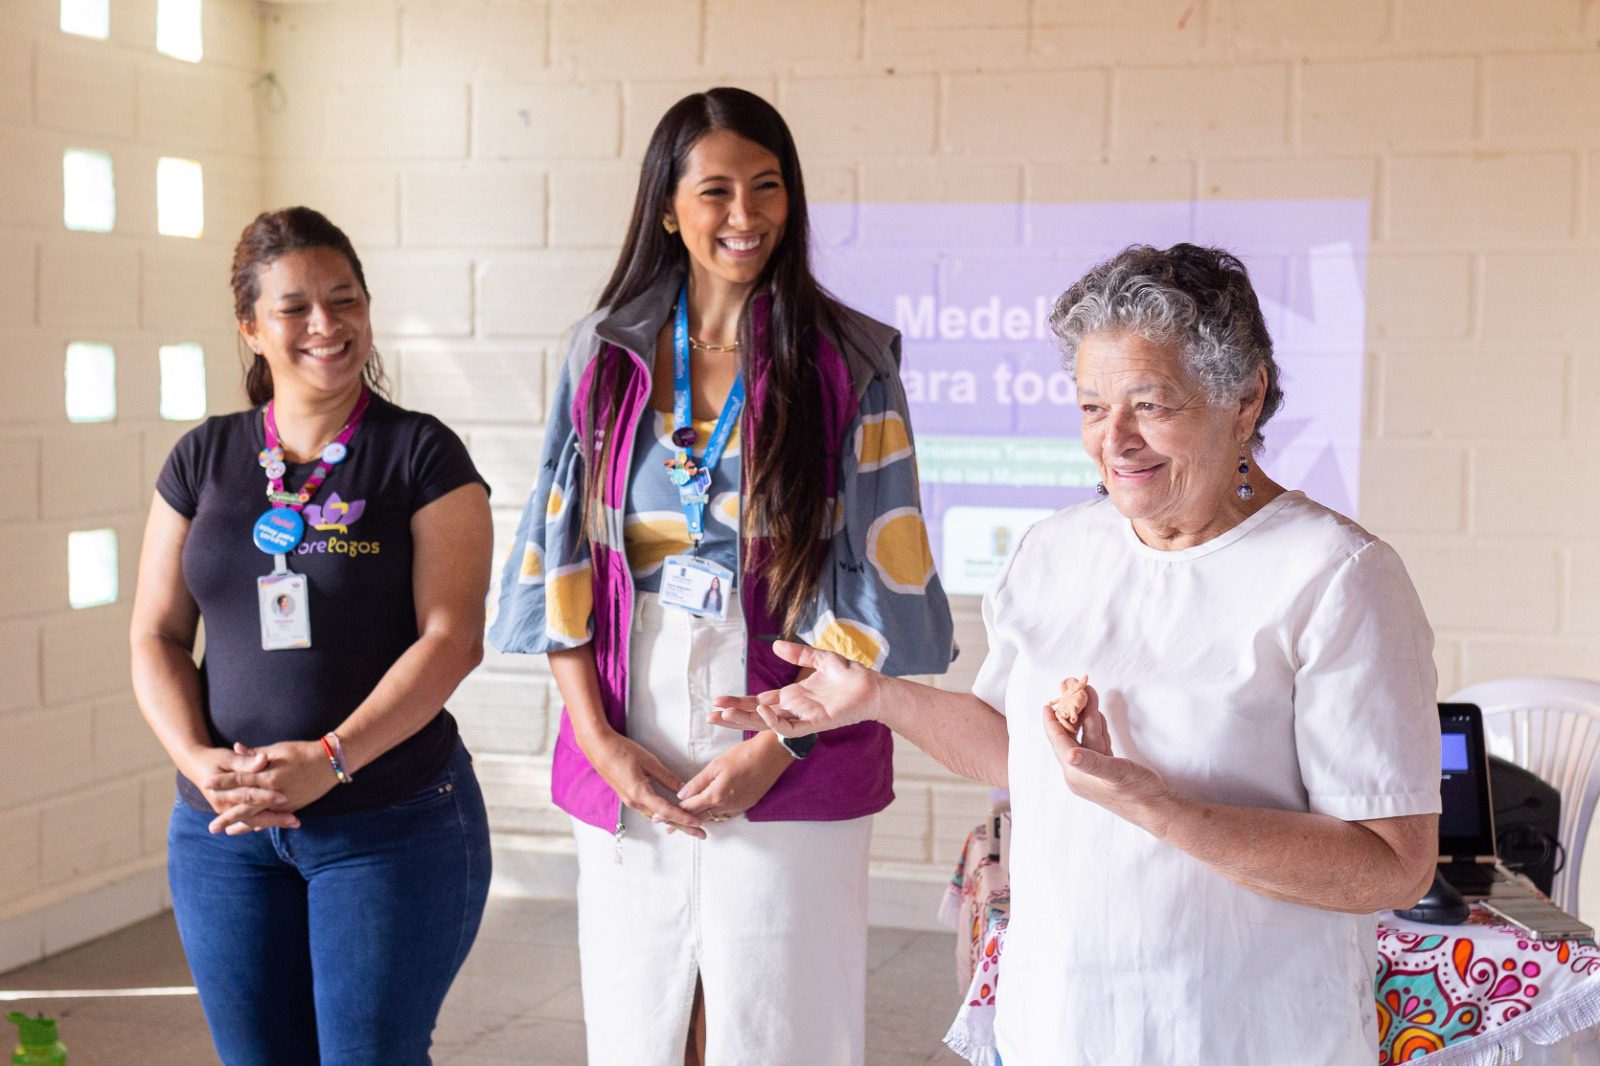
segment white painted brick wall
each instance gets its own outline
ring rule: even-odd
[[[522,77],[545,66],[548,44],[548,5],[536,0],[427,0],[405,4],[401,11],[400,49],[401,63],[407,74],[436,79],[470,79],[477,76],[503,78]]]
[[[1516,0],[1478,0],[1465,6],[1446,0],[1401,0],[1395,5],[1394,34],[1403,48],[1433,51],[1458,50],[1487,52],[1569,50],[1585,45],[1585,12],[1591,6],[1580,0],[1541,0],[1535,4]]]
[[[931,75],[848,76],[785,80],[777,98],[804,160],[817,159],[833,160],[928,155],[935,147],[938,123],[939,84]]]
[[[679,77],[700,62],[704,17],[702,0],[559,0],[550,6],[550,59],[553,67],[581,78]]]
[[[431,342],[402,342],[394,361],[405,384],[406,402],[462,427],[472,427],[472,437],[481,439],[493,423],[520,427],[510,432],[526,432],[529,410],[544,410],[544,355],[538,343],[502,342],[491,347],[479,342],[446,346]],[[495,499],[496,505],[505,505],[505,499]],[[482,469],[483,457],[474,455]],[[527,489],[526,476],[519,492]]]
[[[132,137],[135,133],[138,65],[133,59],[105,55],[107,49],[89,41],[62,35],[39,46],[35,74],[35,120],[43,127],[76,134],[124,138]]]
[[[131,618],[131,589],[124,583],[122,601],[113,606],[55,614],[44,619],[42,656],[44,700],[47,707],[87,699],[128,693],[130,668],[128,629]],[[127,546],[128,538],[123,534],[122,543]]]
[[[403,243],[409,247],[540,247],[546,243],[546,200],[544,171],[536,167],[512,164],[487,169],[469,164],[454,164],[438,167],[412,167],[402,178],[401,223]],[[475,203],[480,209],[467,215],[458,209],[461,203]]]
[[[1384,438],[1443,437],[1461,440],[1554,438],[1562,434],[1559,413],[1551,410],[1550,397],[1559,396],[1565,379],[1561,356],[1497,345],[1478,351],[1463,351],[1451,344],[1438,344],[1424,351],[1382,349],[1380,368],[1385,397],[1379,413]],[[1506,389],[1507,366],[1512,360],[1517,366],[1518,387]]]
[[[1198,17],[1193,3],[1170,0],[1129,0],[1111,5],[1091,0],[1035,0],[1030,9],[1033,20],[1029,38],[1030,53],[1044,64],[1103,63],[1110,57],[1125,63],[1187,59],[1203,47],[1208,27],[1206,20]],[[947,63],[963,63],[960,40],[952,40],[943,57]],[[1295,14],[1300,15],[1315,5],[1305,4]]]
[[[1353,0],[1335,5],[1311,2],[1286,4],[1271,0],[1220,0],[1207,30],[1211,45],[1221,54],[1294,54],[1334,52],[1365,52],[1380,47],[1388,33],[1392,6],[1389,0]],[[1167,4],[1169,16],[1189,5]]]
[[[67,602],[66,548],[65,529],[56,523],[47,528],[34,523],[17,522],[0,525],[0,530],[7,534],[10,550],[0,554],[0,587],[7,588],[7,594],[0,602],[0,616],[12,618],[37,616]]]
[[[0,37],[0,123],[24,125],[33,120],[33,59],[34,43],[31,37],[24,35]]]
[[[78,329],[100,327],[133,326],[139,324],[139,296],[141,287],[139,249],[134,243],[115,234],[63,233],[41,245],[39,265],[39,321],[45,325]]]
[[[1369,62],[1318,62],[1305,64],[1300,75],[1299,126],[1302,146],[1312,151],[1415,149],[1430,146],[1452,146],[1472,141],[1476,125],[1476,61],[1470,57],[1410,58]],[[1378,112],[1385,116],[1382,122],[1371,121]]]
[[[125,779],[71,796],[43,809],[40,816],[42,837],[40,880],[43,887],[55,887],[71,879],[112,867],[136,858],[140,851],[141,798],[139,780]]]
[[[366,281],[373,294],[373,326],[380,337],[465,337],[471,334],[473,317],[472,258],[465,251],[385,251],[362,256]]]
[[[85,145],[84,137],[24,126],[0,126],[0,158],[6,159],[6,167],[0,167],[0,225],[5,225],[8,236],[58,232],[62,225],[61,173],[63,148]]]
[[[616,156],[619,149],[621,106],[620,93],[615,82],[590,83],[500,83],[484,85],[476,94],[474,125],[475,150],[481,157],[491,159],[592,159]]]
[[[945,78],[940,145],[947,152],[978,157],[1032,159],[1057,157],[1080,158],[1099,154],[1106,121],[1108,78],[1103,70],[956,75]],[[1039,106],[1021,108],[1014,106],[1018,100],[1039,101]]]
[[[288,166],[280,163],[264,174],[265,203],[277,207],[320,205],[330,211],[337,211],[337,223],[351,239],[364,261],[372,250],[397,246],[399,242],[399,174],[381,163],[371,162]]]
[[[1254,155],[1282,150],[1287,145],[1290,92],[1290,68],[1284,64],[1241,63],[1215,67],[1119,68],[1114,75],[1111,147],[1118,157],[1184,157]]]
[[[116,0],[108,42],[61,34],[56,0],[19,0],[0,6],[0,278],[0,489],[7,501],[0,586],[0,847],[9,858],[0,880],[0,970],[145,916],[162,906],[160,859],[172,793],[170,765],[137,712],[130,688],[127,632],[140,537],[156,471],[184,426],[159,421],[158,346],[197,340],[206,346],[213,410],[234,409],[240,401],[226,281],[230,249],[240,227],[263,206],[261,100],[250,86],[261,71],[261,12],[254,0],[205,0],[205,61],[194,65],[157,54],[154,45],[155,0]],[[63,228],[62,150],[71,147],[108,151],[116,167],[117,217],[111,234],[66,233]],[[63,365],[67,343],[76,340],[112,343],[117,353],[118,417],[108,424],[72,425],[65,419]],[[195,159],[206,167],[207,236],[197,241],[156,236],[155,166],[163,154]],[[101,526],[118,532],[120,599],[116,605],[74,611],[68,607],[67,534]]]
[[[42,841],[40,815],[36,807],[0,812],[0,852],[8,855],[8,861],[0,866],[0,899],[14,899],[26,896],[36,891],[40,886]]]
[[[1474,326],[1473,290],[1478,265],[1470,253],[1458,252],[1392,253],[1379,248],[1368,257],[1367,335],[1375,340],[1457,340],[1469,336]]]
[[[1388,202],[1389,236],[1397,240],[1415,242],[1472,241],[1476,243],[1501,241],[1526,242],[1566,237],[1573,232],[1575,157],[1570,153],[1494,153],[1461,156],[1394,157],[1388,163]]]
[[[0,712],[37,706],[41,699],[40,670],[40,647],[38,625],[30,620],[0,623]]]
[[[981,61],[1008,65],[1027,52],[1029,29],[1029,5],[1026,0],[996,0],[978,5],[961,0],[871,0],[865,7],[865,49],[867,58],[900,64],[936,66],[956,55],[967,57],[967,62]]]
[[[861,49],[861,5],[851,3],[796,4],[786,0],[705,0],[703,17],[705,28],[705,63],[722,71],[756,72],[808,61],[831,63],[856,59]]]
[[[1543,251],[1488,253],[1484,256],[1482,338],[1501,344],[1509,341],[1524,349],[1530,345],[1570,344],[1592,358],[1594,354],[1593,339],[1600,334],[1600,301],[1593,298],[1600,289],[1600,242],[1592,239],[1576,244],[1551,241]]]
[[[139,481],[139,440],[136,432],[111,423],[73,426],[52,431],[43,437],[40,470],[43,518],[70,521],[78,526],[97,525],[137,511],[146,498]]]
[[[0,331],[0,418],[9,426],[32,424],[49,417],[62,403],[64,388],[60,374],[47,379],[37,372],[37,366],[44,361],[60,362],[64,356],[64,345],[58,342],[53,334],[40,330]],[[37,475],[37,454],[26,468]],[[98,340],[98,336],[91,335],[77,339]],[[20,458],[12,461],[19,464],[25,462]]]

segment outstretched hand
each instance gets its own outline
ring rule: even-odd
[[[811,672],[791,685],[750,696],[717,696],[713,702],[716,709],[707,719],[714,724],[744,730],[771,729],[782,737],[798,737],[877,718],[881,674],[840,655],[798,643],[780,640],[773,645],[777,657]]]
[[[1087,706],[1079,712],[1077,731],[1064,728],[1050,702],[1043,707],[1045,735],[1062,770],[1065,783],[1075,795],[1093,802],[1132,823],[1155,832],[1164,804],[1172,798],[1170,788],[1159,774],[1140,763],[1114,755],[1107,721],[1100,710],[1098,694],[1091,684],[1084,689],[1089,695]]]

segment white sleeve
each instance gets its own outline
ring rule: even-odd
[[[987,653],[972,684],[972,693],[1002,715],[1006,715],[1006,694],[1017,651],[1016,645],[1008,636],[1002,622],[1011,612],[1010,580],[1013,568],[1028,542],[1031,527],[1019,540],[1016,548],[983,596],[982,609]]]
[[[1299,763],[1311,810],[1350,821],[1440,812],[1440,747],[1432,631],[1402,561],[1389,545],[1374,540],[1344,562],[1320,596],[1297,640],[1298,665],[1294,689],[1295,732]]]

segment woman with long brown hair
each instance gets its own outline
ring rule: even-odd
[[[880,725],[834,732],[811,748],[762,733],[739,738],[707,723],[714,693],[771,689],[795,675],[770,649],[774,636],[800,638],[895,674],[941,673],[951,657],[951,621],[922,523],[896,331],[834,301],[812,277],[804,186],[791,134],[772,106],[744,90],[721,88],[683,98],[661,118],[647,150],[627,238],[597,309],[574,330],[550,413],[541,468],[505,569],[490,640],[505,651],[546,653],[566,705],[551,767],[554,801],[572,815],[579,857],[579,942],[591,1064],[857,1064],[863,1061],[867,864],[872,815],[892,801],[892,742]]]

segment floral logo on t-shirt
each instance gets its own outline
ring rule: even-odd
[[[365,500],[344,501],[335,491],[324,504],[308,504],[304,509],[304,517],[309,525],[317,530],[347,533],[349,526],[354,525],[364,512]]]

